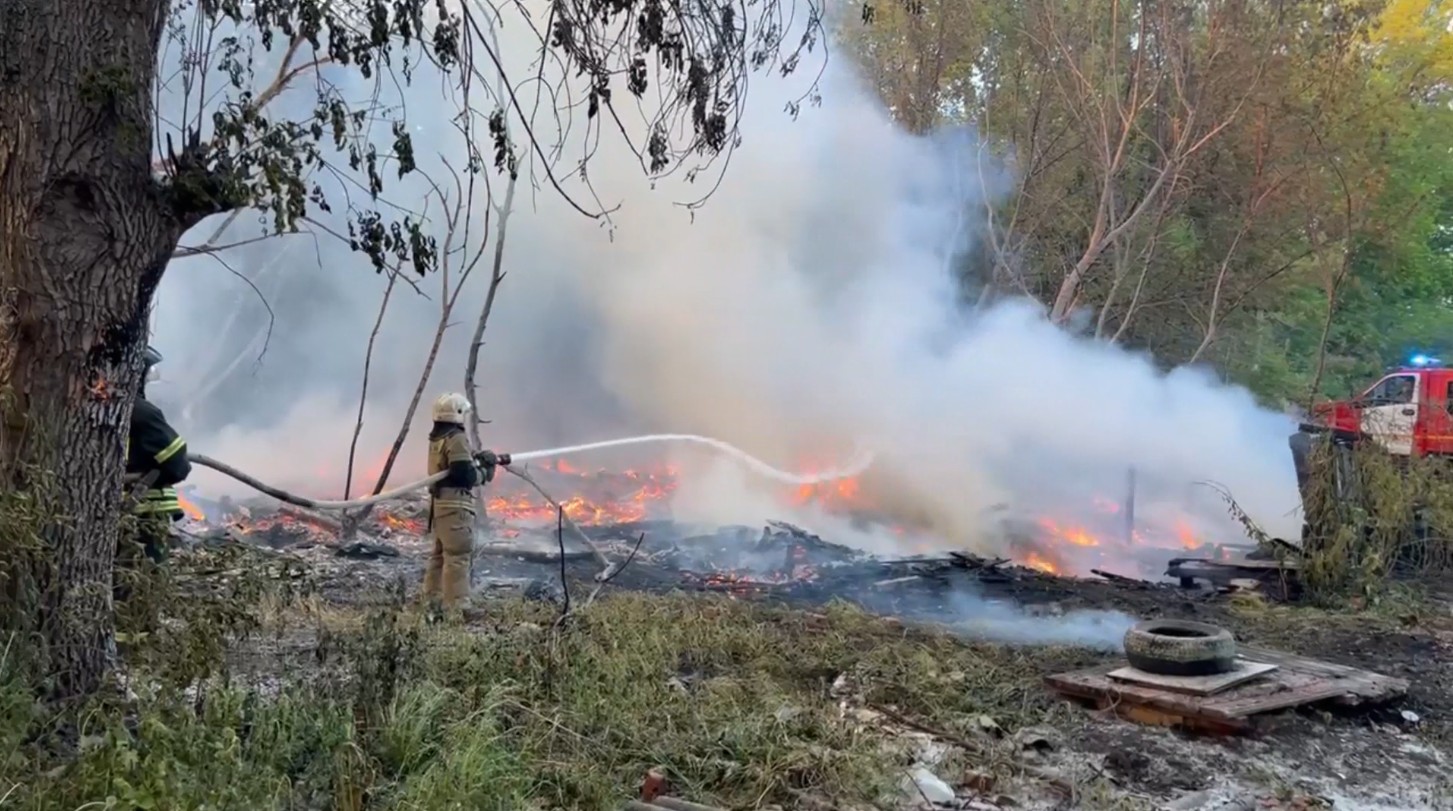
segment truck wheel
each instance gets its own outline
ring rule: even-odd
[[[1172,676],[1202,676],[1224,673],[1233,669],[1236,653],[1235,639],[1226,629],[1204,623],[1176,620],[1149,620],[1133,626],[1124,636],[1124,650],[1131,666],[1148,673]]]

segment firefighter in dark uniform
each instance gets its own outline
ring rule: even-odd
[[[163,358],[154,348],[147,347],[145,357],[145,377],[133,407],[127,444],[125,479],[130,510],[138,520],[138,530],[133,545],[140,548],[123,549],[117,557],[124,566],[139,560],[138,551],[158,564],[165,560],[169,546],[170,524],[184,516],[175,487],[189,476],[191,468],[184,439],[170,426],[161,410],[146,398],[146,382],[156,378],[155,367]],[[148,487],[137,499],[134,491],[147,481]]]

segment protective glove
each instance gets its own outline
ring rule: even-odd
[[[497,455],[492,450],[483,450],[476,453],[474,457],[482,473],[482,482],[487,485],[493,480],[499,460]]]
[[[475,454],[475,458],[484,474],[483,482],[487,484],[493,480],[497,466],[509,466],[511,462],[511,455],[507,453],[497,453],[491,450],[483,450]]]

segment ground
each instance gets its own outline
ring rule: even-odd
[[[268,553],[236,544],[178,554],[168,581],[157,585],[164,620],[152,633],[127,639],[128,693],[79,729],[80,751],[59,755],[25,724],[30,709],[13,690],[5,695],[6,764],[0,802],[20,807],[257,808],[618,808],[656,768],[677,797],[732,808],[885,808],[918,805],[943,787],[909,777],[926,769],[953,790],[959,807],[1155,809],[1308,808],[1398,809],[1453,808],[1452,616],[1437,600],[1400,595],[1354,611],[1299,608],[1106,582],[1035,578],[1015,582],[1016,600],[1053,611],[1114,607],[1137,615],[1190,617],[1231,627],[1242,641],[1408,677],[1412,693],[1401,705],[1360,714],[1285,713],[1254,738],[1201,737],[1126,722],[1067,703],[1042,686],[1043,675],[1099,662],[1106,654],[1077,648],[988,644],[882,617],[840,602],[806,609],[737,594],[636,591],[612,584],[590,607],[580,607],[589,584],[575,582],[571,617],[561,624],[559,596],[482,588],[475,610],[463,625],[436,624],[408,606],[421,570],[422,546],[399,543],[402,556],[373,561]],[[520,563],[481,558],[480,572],[518,571]],[[542,582],[556,582],[558,567],[531,563]]]

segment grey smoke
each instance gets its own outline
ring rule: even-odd
[[[1072,611],[1063,614],[1037,615],[1018,605],[1006,602],[987,600],[968,594],[956,595],[954,618],[945,621],[947,625],[969,637],[1008,644],[1028,646],[1049,645],[1081,647],[1109,652],[1121,652],[1124,635],[1139,619],[1118,611],[1090,609]]]
[[[1296,490],[1285,441],[1293,423],[1201,370],[1158,371],[1148,357],[1078,337],[1047,322],[1034,302],[1008,301],[981,311],[967,310],[958,261],[982,229],[984,208],[1012,189],[1012,168],[988,159],[973,130],[959,129],[916,139],[898,130],[839,55],[823,77],[823,104],[792,119],[782,108],[803,91],[807,77],[754,76],[741,145],[716,196],[694,216],[676,204],[704,191],[673,177],[651,187],[633,156],[606,137],[590,165],[590,180],[606,204],[622,204],[610,227],[577,215],[550,190],[522,188],[506,248],[507,278],[485,340],[479,408],[491,420],[486,441],[503,449],[531,449],[653,430],[717,435],[783,467],[868,442],[880,451],[874,475],[890,483],[895,506],[931,517],[928,545],[994,552],[1000,542],[993,508],[1064,509],[1119,495],[1128,465],[1136,466],[1144,489],[1139,514],[1185,516],[1206,539],[1239,542],[1242,534],[1202,479],[1222,483],[1272,533],[1295,538]],[[257,360],[265,311],[248,287],[207,257],[174,264],[161,288],[153,338],[169,359],[154,393],[184,424],[194,447],[284,485],[319,494],[339,493],[366,343],[384,281],[345,246],[324,237],[292,236],[244,247],[223,257],[266,292],[278,319],[267,354]],[[438,317],[438,278],[418,281],[433,300],[402,289],[381,332],[360,455],[369,463],[384,453],[411,394]],[[747,524],[787,516],[827,536],[890,550],[897,538],[838,525],[831,516],[787,513],[776,493],[714,460],[687,456],[677,506],[688,519]],[[455,110],[422,70],[408,96],[417,152],[426,171],[443,172],[436,152],[463,164],[457,135],[446,123]],[[469,333],[488,278],[484,267],[462,297],[425,399],[460,386]],[[531,45],[508,16],[502,34],[508,62],[523,66]],[[417,432],[395,470],[395,483],[423,472]],[[423,180],[405,177],[386,192],[393,202],[424,199]],[[237,485],[203,471],[197,484],[236,493]],[[281,98],[295,112],[311,108],[310,90]],[[559,173],[568,191],[590,199],[569,168]],[[255,215],[248,214],[229,241],[256,232]],[[359,84],[349,71],[327,68],[331,81]],[[224,380],[207,378],[247,352]],[[216,226],[209,222],[183,241],[198,242]],[[230,334],[217,333],[237,313]]]

